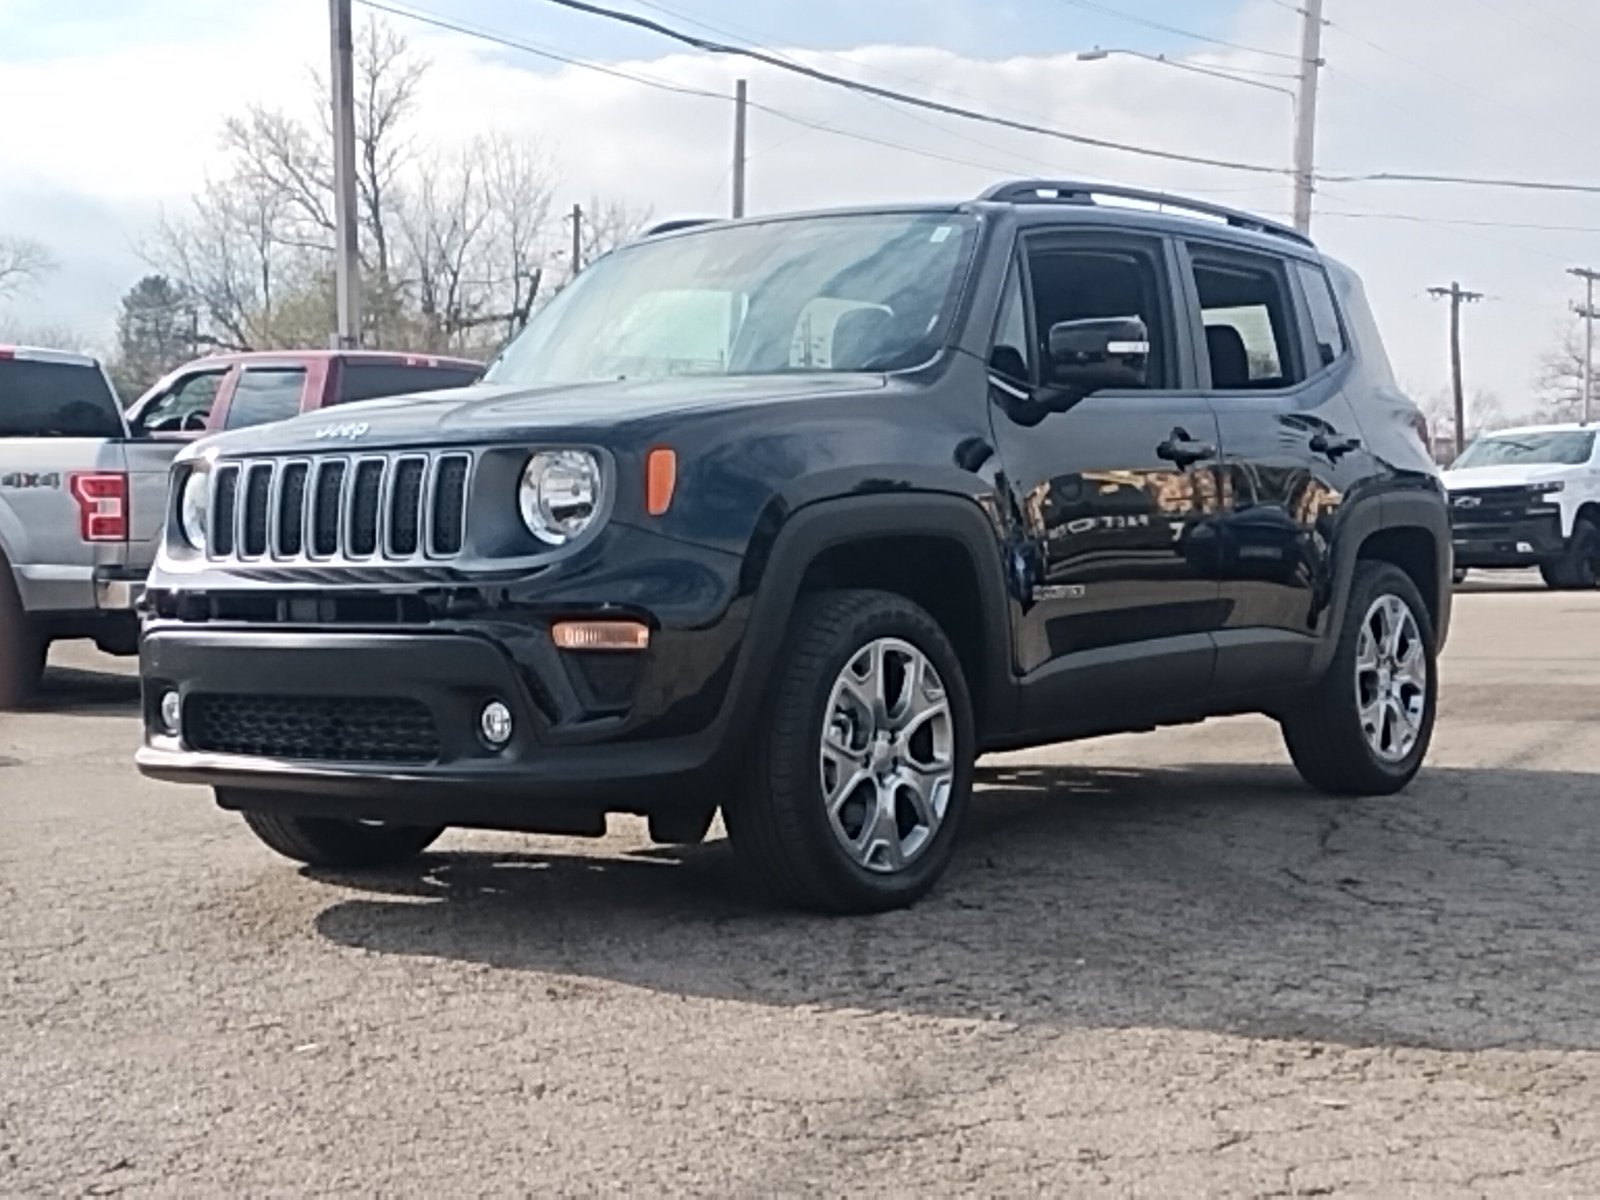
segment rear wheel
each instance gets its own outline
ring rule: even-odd
[[[46,660],[48,642],[23,609],[10,565],[0,556],[0,711],[18,708],[34,695],[42,678]]]
[[[332,818],[318,818],[243,810],[241,815],[252,832],[267,846],[286,858],[315,867],[355,869],[395,866],[417,857],[442,834],[444,828],[391,825]]]
[[[1414,778],[1426,754],[1434,725],[1437,687],[1434,635],[1429,616],[1414,582],[1396,567],[1381,562],[1359,562],[1334,658],[1326,676],[1303,703],[1281,720],[1290,755],[1305,781],[1320,790],[1336,795],[1387,795],[1400,791]]]
[[[1596,562],[1600,555],[1600,532],[1588,518],[1579,518],[1576,522],[1564,556],[1559,560],[1541,565],[1541,574],[1547,586],[1560,590],[1592,590],[1597,584]]]
[[[735,850],[757,883],[786,903],[832,914],[876,912],[909,905],[931,889],[948,864],[970,796],[976,739],[971,703],[959,661],[944,631],[925,610],[896,594],[852,589],[808,596],[798,612],[766,703],[744,788],[725,808],[725,821]]]

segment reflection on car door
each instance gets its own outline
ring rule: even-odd
[[[1215,632],[1223,620],[1213,560],[1194,546],[1195,528],[1217,508],[1214,470],[1220,431],[1208,401],[1194,391],[1186,331],[1175,318],[1172,249],[1159,238],[1062,232],[1028,239],[1013,270],[991,358],[996,442],[1009,480],[1015,536],[1013,567],[1021,608],[1016,640],[1026,703],[1035,726],[1067,728],[1093,722],[1094,714],[1136,703],[1177,711],[1201,697],[1211,684]],[[1102,392],[1041,418],[1006,381],[1007,375],[1043,380],[1049,328],[1060,321],[1138,316],[1151,333],[1146,388]]]
[[[1326,634],[1332,589],[1334,521],[1351,488],[1379,471],[1360,439],[1355,414],[1342,390],[1350,361],[1339,315],[1324,272],[1315,263],[1190,241],[1185,251],[1192,265],[1187,277],[1201,321],[1202,369],[1208,376],[1208,395],[1218,414],[1224,458],[1220,481],[1222,510],[1214,520],[1214,543],[1227,616],[1219,638],[1218,690],[1225,693],[1254,691],[1279,679],[1303,678],[1318,636]]]

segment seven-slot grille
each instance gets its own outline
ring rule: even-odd
[[[472,472],[472,455],[459,451],[370,455],[256,459],[222,462],[216,469],[212,492],[210,555],[213,559],[347,561],[434,559],[457,557],[464,549],[468,486]]]

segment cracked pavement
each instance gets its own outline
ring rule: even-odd
[[[1563,595],[1494,580],[1459,597],[1431,765],[1407,795],[1388,801],[1325,800],[1299,785],[1270,723],[1248,718],[987,760],[962,851],[945,884],[912,912],[835,922],[768,911],[743,894],[721,841],[688,851],[653,849],[631,819],[601,842],[453,833],[414,868],[362,880],[305,873],[275,858],[202,792],[141,781],[130,765],[137,701],[128,665],[63,647],[37,710],[0,721],[0,1194],[619,1192],[1326,1196],[1600,1194],[1600,642],[1600,595]]]

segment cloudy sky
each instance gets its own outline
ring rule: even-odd
[[[29,300],[0,309],[0,323],[67,326],[106,339],[120,294],[142,271],[137,248],[162,207],[177,211],[221,163],[217,135],[222,117],[254,100],[301,111],[315,102],[307,72],[326,63],[325,0],[0,0],[0,231],[43,240],[62,266]],[[760,44],[829,71],[1043,125],[1147,146],[1282,168],[1291,142],[1290,79],[1299,37],[1292,0],[614,0],[614,5],[724,40]],[[1592,66],[1600,46],[1600,5],[1593,0],[1327,0],[1326,69],[1319,133],[1319,168],[1333,175],[1397,171],[1600,183]],[[740,74],[751,79],[750,201],[752,212],[899,198],[963,198],[1006,176],[1047,175],[1155,184],[1283,217],[1288,207],[1288,181],[1094,150],[901,109],[738,60],[711,57],[535,0],[395,0],[393,4],[651,80],[727,93]],[[1325,248],[1364,273],[1400,375],[1420,397],[1447,384],[1445,312],[1426,289],[1456,279],[1489,297],[1466,314],[1468,386],[1493,389],[1512,413],[1529,407],[1540,358],[1573,322],[1567,309],[1578,293],[1565,268],[1600,263],[1600,196],[1355,181],[1324,186],[1314,229]],[[684,95],[391,17],[434,62],[423,95],[418,136],[443,147],[489,130],[538,138],[550,151],[564,202],[599,196],[652,206],[658,216],[722,212],[728,203],[730,104]],[[1099,45],[1251,76],[1253,87],[1127,56],[1081,63],[1075,54]]]

